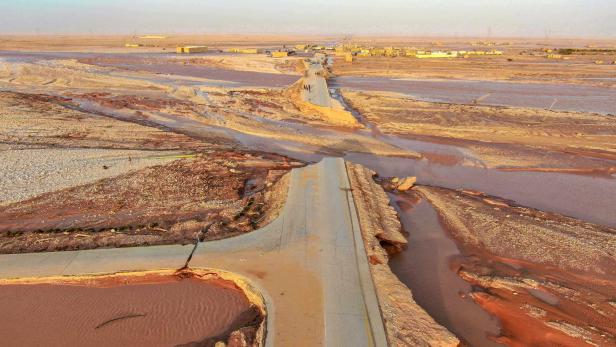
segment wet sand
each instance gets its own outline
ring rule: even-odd
[[[346,88],[363,91],[380,91],[395,92],[410,95],[419,100],[463,104],[476,104],[517,107],[527,107],[569,111],[591,112],[609,114],[616,114],[616,89],[564,84],[548,84],[505,82],[461,80],[438,80],[400,79],[381,77],[338,77],[331,81],[330,88]]]
[[[226,341],[227,334],[239,328],[237,324],[251,309],[251,305],[245,295],[233,283],[221,280],[204,280],[193,278],[180,279],[174,276],[152,275],[146,279],[131,277],[101,278],[66,284],[22,284],[0,285],[0,334],[4,346],[170,346],[202,341],[212,337],[223,336],[220,340]]]

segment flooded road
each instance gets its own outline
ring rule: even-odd
[[[420,100],[439,102],[466,104],[475,104],[518,107],[527,107],[558,110],[590,112],[608,114],[616,114],[616,89],[567,84],[527,83],[489,81],[396,79],[383,77],[338,77],[331,80],[331,88],[346,88],[365,91],[385,91],[406,94]]]
[[[501,346],[488,338],[488,336],[498,336],[500,328],[496,319],[492,317],[472,300],[468,295],[472,290],[471,286],[450,269],[450,260],[460,253],[454,241],[450,239],[440,223],[436,212],[427,201],[423,200],[413,207],[404,195],[389,194],[392,204],[399,214],[400,218],[405,230],[409,233],[408,246],[402,253],[393,257],[389,263],[392,270],[406,286],[411,289],[415,301],[423,308],[440,324],[445,326],[452,332],[471,346]]]
[[[4,346],[170,346],[202,341],[207,338],[228,334],[239,317],[250,308],[250,303],[242,292],[231,285],[197,279],[179,279],[173,276],[155,276],[144,283],[131,277],[115,278],[111,281],[103,279],[90,279],[86,283],[62,284],[20,284],[0,286],[0,334]]]

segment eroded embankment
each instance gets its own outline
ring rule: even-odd
[[[458,346],[459,340],[445,328],[436,323],[413,299],[411,291],[392,272],[388,264],[390,254],[398,252],[405,246],[406,240],[401,231],[401,226],[393,209],[389,204],[389,199],[381,187],[374,182],[372,178],[376,173],[356,164],[347,163],[347,171],[351,182],[353,196],[357,210],[370,267],[387,333],[389,344],[393,346]]]
[[[68,345],[109,346],[214,346],[221,342],[229,346],[262,346],[264,339],[265,307],[261,296],[244,280],[232,274],[206,270],[192,270],[183,272],[165,271],[115,274],[106,276],[88,276],[10,280],[0,280],[0,307],[3,313],[0,319],[0,335],[5,345],[33,346],[37,345],[56,346]]]

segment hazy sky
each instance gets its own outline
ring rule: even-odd
[[[326,0],[93,0],[0,0],[0,33],[96,33],[100,34],[155,33],[247,33],[374,34],[485,36],[491,31],[492,36],[544,36],[547,31],[552,36],[616,37],[616,0]]]

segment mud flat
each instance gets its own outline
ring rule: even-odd
[[[108,149],[165,150],[194,150],[206,148],[211,148],[211,144],[196,140],[181,134],[167,132],[162,129],[141,124],[124,122],[98,114],[81,111],[70,99],[56,96],[40,94],[7,92],[0,92],[0,116],[2,120],[2,126],[0,130],[0,143],[9,148],[85,148]]]
[[[222,278],[213,273],[179,273],[154,273],[120,274],[109,276],[20,280],[10,281],[0,280],[0,308],[4,314],[0,318],[0,333],[4,345],[11,346],[41,345],[52,346],[78,345],[83,346],[212,346],[218,342],[224,342],[228,346],[261,346],[263,341],[262,323],[264,318],[262,303],[252,303],[255,293],[247,293],[233,282]]]
[[[520,206],[504,200],[472,191],[457,191],[433,187],[415,187],[415,192],[403,194],[412,199],[426,199],[438,212],[438,220],[456,243],[461,254],[450,254],[448,266],[471,286],[472,291],[465,293],[488,312],[498,318],[502,329],[494,341],[508,345],[558,344],[564,346],[597,345],[613,345],[616,341],[613,322],[616,317],[616,310],[613,302],[616,289],[615,264],[616,230],[567,217]]]
[[[227,237],[251,231],[271,221],[277,214],[286,190],[286,180],[280,178],[293,167],[286,158],[270,155],[263,156],[231,151],[214,151],[156,166],[97,181],[92,183],[44,194],[29,200],[6,205],[0,208],[0,253],[13,253],[89,249],[96,248],[181,243],[193,243],[198,239],[205,240]]]
[[[218,68],[228,70],[260,72],[276,74],[299,75],[303,72],[303,58],[294,56],[291,56],[284,59],[271,58],[264,54],[212,54],[211,56],[207,56],[195,58],[183,58],[177,59],[183,64],[200,65]]]

